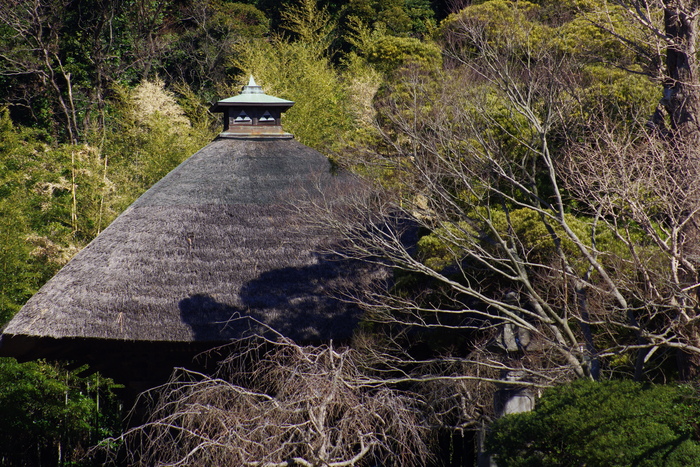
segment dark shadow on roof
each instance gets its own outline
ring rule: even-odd
[[[239,295],[242,303],[241,307],[227,305],[206,294],[196,294],[180,301],[179,305],[182,321],[190,327],[195,335],[195,340],[211,340],[215,334],[226,340],[237,339],[251,333],[266,333],[265,326],[297,342],[308,342],[332,339],[339,340],[349,339],[363,312],[358,306],[342,297],[341,293],[357,283],[358,262],[318,254],[316,264],[299,267],[285,267],[264,272],[254,279],[242,285]]]

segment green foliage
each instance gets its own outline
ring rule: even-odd
[[[605,0],[533,0],[531,1],[539,6],[538,16],[542,22],[551,26],[556,27],[561,25],[569,21],[573,18],[600,8],[601,6],[605,6]]]
[[[601,21],[594,12],[578,15],[557,28],[551,30],[551,38],[547,44],[560,52],[582,61],[609,62],[623,63],[628,65],[634,62],[635,54],[619,40],[609,33],[601,29],[598,25]],[[609,14],[606,19],[613,22],[623,32],[632,33],[632,28],[626,24],[619,9],[613,8],[605,13]]]
[[[375,124],[375,120],[377,113],[374,104],[375,98],[383,80],[381,74],[364,60],[352,54],[345,63],[345,67],[342,74],[342,80],[347,98],[345,108],[353,121],[351,130],[344,137],[341,157],[347,157],[356,149],[360,150],[374,144],[378,143],[380,136]]]
[[[200,144],[204,145],[214,138],[221,130],[221,120],[219,115],[215,115],[210,112],[210,105],[207,101],[203,102],[201,98],[191,86],[185,83],[174,84],[173,88],[179,107],[191,126],[191,134]]]
[[[636,50],[605,29],[614,30],[616,34],[638,44],[652,43],[649,37],[626,17],[623,9],[614,5],[607,7],[593,0],[573,0],[561,3],[545,0],[529,2],[502,0],[489,0],[471,5],[445,19],[441,26],[441,35],[446,44],[465,57],[475,57],[482,40],[504,55],[502,67],[527,63],[533,70],[538,62],[552,61],[548,66],[557,66],[557,70],[551,79],[572,83],[569,95],[560,96],[557,112],[570,122],[574,119],[588,123],[595,113],[599,112],[616,121],[628,126],[648,117],[658,102],[657,84],[645,76],[644,60]],[[502,96],[493,102],[497,106]],[[566,107],[573,107],[570,114]]]
[[[316,0],[296,0],[298,1],[288,3],[286,8],[280,13],[283,20],[283,28],[292,34],[295,41],[303,44],[320,55],[326,54],[332,41],[331,34],[336,25],[327,10],[323,7],[319,7]]]
[[[261,37],[269,32],[269,21],[263,12],[253,6],[245,3],[221,1],[214,3],[216,10],[216,14],[213,19],[215,30],[222,34],[229,34],[233,33],[242,38]]]
[[[441,34],[449,40],[453,37],[460,38],[464,25],[471,27],[477,27],[494,47],[506,47],[514,50],[519,49],[527,53],[531,50],[541,47],[549,32],[549,27],[538,21],[539,5],[526,1],[492,0],[483,3],[471,5],[456,13],[450,15],[441,23]],[[467,42],[464,46],[469,46],[469,38],[466,38]],[[456,39],[460,41],[464,39]]]
[[[182,14],[187,17],[184,22],[185,26],[181,34],[177,37],[174,46],[167,52],[166,72],[179,81],[198,89],[200,93],[211,94],[217,83],[224,81],[234,70],[230,70],[229,63],[236,43],[253,38],[261,38],[269,32],[269,19],[259,10],[252,5],[215,0],[209,0],[186,6]]]
[[[83,459],[87,449],[99,441],[117,433],[120,425],[119,409],[113,393],[115,386],[112,381],[96,375],[86,378],[77,377],[79,370],[69,371],[61,367],[41,362],[18,363],[12,359],[2,358],[0,362],[0,455],[3,465],[89,465],[89,461]]]
[[[342,31],[342,36],[353,29],[351,23],[358,20],[373,29],[383,30],[387,35],[402,37],[429,38],[436,28],[435,13],[432,8],[430,0],[382,0],[378,1],[366,0],[350,0],[344,6],[339,14]],[[366,52],[356,46],[355,51],[359,53]]]
[[[377,13],[377,20],[393,35],[402,36],[407,35],[410,30],[412,25],[412,21],[404,7],[404,1],[400,0],[385,0],[380,3]]]
[[[413,36],[423,37],[428,37],[436,29],[435,14],[432,8],[430,0],[405,0],[404,7],[411,21],[411,32]]]
[[[438,69],[442,63],[442,55],[440,50],[435,44],[408,37],[398,37],[386,35],[380,37],[368,44],[364,51],[367,61],[381,71],[386,72],[390,72],[406,65],[417,65],[429,69]]]
[[[471,218],[470,222],[463,221],[448,225],[444,225],[420,239],[418,245],[424,261],[429,267],[440,270],[465,256],[465,252],[475,245],[485,248],[489,248],[496,236],[506,239],[531,264],[545,264],[551,259],[557,257],[557,243],[568,258],[577,258],[581,253],[561,227],[534,210],[529,208],[520,208],[507,211],[500,207],[489,207],[476,205],[470,207],[471,213],[467,212],[464,217]],[[595,238],[597,247],[604,251],[622,253],[622,246],[617,244],[610,230],[600,228],[594,232],[592,220],[565,213],[565,219],[568,226],[587,246],[591,247],[591,239]]]
[[[6,198],[0,198],[0,326],[7,322],[19,309],[21,305],[35,292],[36,282],[35,274],[27,265],[31,261],[30,248],[25,239],[29,232],[29,226],[20,208],[21,200],[17,195]]]
[[[106,224],[107,214],[101,201],[108,184],[103,175],[103,160],[95,147],[66,145],[52,146],[37,142],[31,134],[23,135],[24,144],[11,151],[0,154],[6,170],[2,178],[13,188],[8,197],[21,197],[21,201],[15,205],[22,209],[27,217],[27,224],[34,233],[33,237],[44,237],[47,242],[60,242],[69,250],[74,249],[92,239]],[[63,264],[69,259],[50,255],[52,262]],[[101,215],[105,222],[100,225]]]
[[[268,94],[295,101],[295,105],[283,115],[283,124],[285,129],[293,134],[301,142],[325,153],[329,153],[336,149],[341,141],[342,135],[351,129],[351,119],[347,103],[346,89],[339,73],[334,70],[329,59],[318,51],[318,45],[313,39],[311,43],[303,41],[289,42],[279,37],[271,41],[259,41],[247,43],[241,48],[237,57],[237,66],[246,71],[237,81],[241,83],[246,82],[250,73]],[[228,96],[240,93],[240,86],[228,88],[225,92]]]
[[[16,104],[12,108],[14,120],[24,125],[37,125],[63,141],[69,141],[68,128],[73,128],[73,142],[85,142],[81,133],[99,122],[109,83],[129,81],[135,77],[136,61],[140,66],[145,61],[135,59],[134,54],[144,45],[134,43],[142,38],[131,29],[138,23],[134,19],[142,9],[129,2],[120,2],[112,0],[82,0],[66,3],[61,1],[44,0],[34,7],[23,1],[3,4],[3,13],[0,18],[0,39],[3,56],[0,60],[0,78],[5,85],[0,87],[0,102]]]
[[[697,421],[700,416],[700,402],[694,389],[683,386],[661,385],[645,385],[629,381],[612,381],[604,382],[581,381],[547,390],[533,412],[506,416],[493,424],[486,448],[495,455],[497,464],[502,467],[591,465],[602,466],[686,466],[700,464],[700,440],[697,429]]]
[[[101,201],[107,182],[103,176],[103,161],[95,149],[88,146],[54,145],[47,144],[41,132],[15,128],[9,118],[9,114],[5,108],[0,113],[0,241],[0,321],[4,323],[28,299],[31,294],[88,241],[108,222],[110,213]]]
[[[350,56],[360,56],[380,72],[389,73],[407,65],[417,65],[427,69],[437,70],[442,64],[442,52],[437,44],[427,40],[421,40],[411,37],[398,37],[390,34],[383,23],[376,23],[372,26],[372,22],[356,16],[350,16],[346,21],[347,34],[345,38],[354,49]]]
[[[17,155],[21,150],[21,139],[11,122],[8,110],[4,107],[0,112],[0,325],[7,322],[34,291],[33,271],[27,265],[31,262],[30,247],[26,239],[30,232],[30,222],[26,196],[23,159],[25,154]]]
[[[646,120],[653,112],[658,103],[658,90],[656,84],[643,75],[630,73],[601,64],[587,65],[582,70],[582,86],[578,92],[579,98],[578,110],[572,112],[573,117],[585,121],[596,118],[596,115],[603,115],[612,121],[629,125],[633,123]]]
[[[113,200],[116,211],[122,211],[138,196],[183,161],[210,141],[213,136],[208,120],[203,117],[201,109],[192,104],[191,95],[187,106],[188,114],[197,117],[197,125],[193,126],[185,111],[178,103],[174,94],[167,90],[161,80],[145,81],[133,89],[115,87],[116,95],[113,101],[114,110],[111,131],[106,134],[103,151],[108,161],[108,176],[119,189]]]

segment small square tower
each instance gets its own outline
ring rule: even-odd
[[[244,86],[241,94],[217,102],[212,108],[212,112],[223,112],[224,131],[218,136],[228,138],[293,138],[291,134],[284,132],[281,125],[281,114],[293,106],[294,102],[268,95],[264,93],[261,87],[257,85],[251,75],[248,85]]]

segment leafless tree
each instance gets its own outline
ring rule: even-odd
[[[601,371],[627,371],[639,380],[672,350],[700,356],[695,330],[698,280],[695,235],[697,170],[686,139],[669,142],[637,129],[639,135],[627,144],[606,140],[600,128],[586,136],[589,142],[573,144],[564,130],[575,105],[575,71],[565,57],[507,40],[492,41],[478,24],[466,22],[456,29],[448,50],[451,68],[438,77],[424,72],[410,73],[380,104],[379,126],[385,144],[362,162],[388,177],[378,184],[376,196],[354,201],[355,211],[325,216],[323,222],[342,232],[347,241],[340,254],[390,266],[398,272],[396,283],[383,289],[358,291],[351,297],[364,305],[369,319],[397,332],[396,345],[384,343],[384,355],[375,359],[401,375],[387,380],[442,384],[444,412],[464,406],[463,424],[484,406],[483,394],[477,388],[495,390],[504,374],[511,376],[510,385],[546,386],[581,377],[599,378]],[[421,359],[404,349],[416,335],[439,332],[463,334],[463,348]],[[417,232],[418,243],[409,240],[411,227]],[[418,286],[402,288],[407,276]]]
[[[670,329],[639,338],[645,342],[662,342],[675,346],[698,347],[698,338],[694,337],[697,272],[697,258],[695,244],[698,234],[697,218],[698,200],[696,190],[700,135],[700,79],[697,56],[698,26],[700,18],[700,3],[695,0],[610,0],[610,4],[622,8],[630,21],[646,34],[647,41],[625,36],[610,23],[600,26],[637,51],[647,63],[646,72],[663,87],[662,97],[648,125],[651,133],[628,139],[613,137],[612,125],[604,122],[596,126],[597,136],[589,139],[589,145],[577,145],[573,151],[577,169],[569,172],[574,192],[580,196],[582,183],[601,187],[600,191],[589,190],[588,197],[598,204],[605,220],[615,219],[615,225],[637,225],[665,255],[661,274],[657,260],[652,268],[635,257],[635,267],[641,269],[646,285],[644,294],[653,291],[654,297],[646,295],[646,303],[654,306],[658,313],[671,313],[660,321]],[[681,376],[686,379],[694,377],[700,367],[697,351],[681,350]],[[639,253],[633,247],[628,234],[624,241],[633,257]],[[586,146],[586,157],[581,157],[582,146]],[[651,347],[650,355],[659,347]],[[604,182],[601,174],[607,174]]]
[[[260,338],[251,338],[232,344],[231,357],[225,361],[216,378],[181,369],[168,384],[148,392],[153,404],[148,422],[125,433],[122,437],[129,465],[199,466],[204,465],[343,467],[379,462],[383,465],[424,465],[428,451],[426,445],[428,431],[421,412],[420,401],[412,394],[390,389],[365,374],[354,350],[330,346],[302,347],[284,339],[274,342]]]
[[[634,312],[640,329],[639,342],[643,347],[640,357],[647,360],[661,348],[677,348],[687,355],[697,355],[700,344],[697,328],[698,286],[700,282],[698,275],[698,211],[700,207],[700,172],[697,162],[697,148],[679,147],[680,141],[661,139],[654,134],[643,133],[636,138],[624,140],[601,124],[595,137],[591,136],[588,143],[574,146],[564,160],[562,169],[568,190],[584,205],[595,210],[601,227],[613,234],[622,247],[617,251],[605,253],[618,264],[612,268],[615,280],[636,305]],[[697,365],[686,365],[680,367],[685,379],[691,378],[697,370]]]
[[[19,91],[12,98],[12,104],[24,107],[35,115],[38,95],[49,98],[55,112],[61,116],[61,133],[65,132],[68,142],[75,144],[84,140],[86,130],[103,129],[106,99],[115,80],[131,70],[148,79],[154,65],[160,62],[169,45],[169,35],[163,34],[166,11],[169,3],[157,0],[140,0],[128,7],[122,2],[111,0],[99,0],[88,4],[61,0],[0,0],[0,24],[3,28],[3,48],[0,52],[0,76],[12,77]],[[116,32],[123,23],[129,33],[120,35]],[[80,41],[76,44],[68,39],[79,33]]]
[[[0,23],[13,32],[8,41],[12,46],[0,52],[0,74],[11,76],[25,75],[36,76],[46,85],[52,89],[60,110],[63,116],[66,129],[70,143],[77,143],[79,138],[78,120],[73,90],[72,76],[65,64],[59,46],[61,22],[60,17],[64,2],[57,1],[35,0],[17,1],[1,0],[0,5]]]
[[[638,37],[632,38],[621,31],[611,22],[600,21],[598,25],[621,40],[637,53],[646,63],[645,71],[663,87],[663,94],[651,121],[655,128],[673,138],[680,138],[694,145],[700,140],[700,79],[697,56],[698,24],[700,17],[700,3],[696,0],[609,0],[608,4],[620,7],[625,11],[630,22],[638,27],[648,39],[642,40]]]

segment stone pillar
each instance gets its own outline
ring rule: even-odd
[[[523,381],[525,374],[523,371],[504,371],[501,377],[504,382],[503,387],[496,392],[494,399],[494,406],[497,417],[501,417],[505,415],[532,411],[535,406],[536,397],[531,388],[508,383]]]

